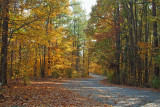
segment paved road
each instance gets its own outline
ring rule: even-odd
[[[109,105],[121,107],[140,107],[138,106],[147,107],[160,107],[160,93],[156,92],[147,91],[135,89],[123,88],[110,86],[106,86],[99,83],[99,81],[105,79],[105,78],[106,77],[93,74],[90,74],[90,75],[95,77],[96,78],[84,79],[78,79],[69,81],[63,84],[66,87],[75,92],[79,93],[84,96],[87,97],[92,98],[103,103],[105,103]]]

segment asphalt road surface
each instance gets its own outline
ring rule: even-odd
[[[74,92],[81,94],[83,96],[94,99],[94,100],[99,101],[106,104],[118,107],[155,107],[160,107],[160,94],[159,92],[155,92],[142,90],[126,88],[110,86],[108,86],[100,84],[100,81],[106,78],[105,77],[105,76],[96,75],[94,74],[89,74],[94,77],[96,78],[82,79],[78,79],[69,81],[63,84],[65,87],[73,91]]]

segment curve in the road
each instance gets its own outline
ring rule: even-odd
[[[92,98],[103,103],[104,103],[115,106],[120,106],[125,107],[123,106],[133,107],[137,107],[141,106],[148,107],[160,107],[160,93],[158,92],[147,91],[135,89],[125,88],[116,87],[103,85],[101,84],[100,83],[101,80],[105,79],[105,76],[101,76],[93,74],[89,74],[94,77],[96,78],[82,79],[78,79],[69,81],[63,84],[65,87],[69,88],[69,89],[81,94],[82,95],[86,97]]]

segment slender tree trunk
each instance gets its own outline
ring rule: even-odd
[[[128,48],[129,40],[129,36],[127,34],[125,40],[126,38],[126,40],[124,53],[124,57],[125,69],[124,70],[125,74],[127,74],[128,62],[128,50],[129,52]],[[124,78],[124,84],[126,84],[126,80],[128,79]]]
[[[88,49],[88,71],[87,69],[88,73],[88,77],[89,76],[90,64],[90,49]]]
[[[44,57],[41,57],[41,53],[43,56],[43,52],[41,52],[41,47],[39,43],[38,45],[39,51],[39,56],[40,62],[39,62],[41,75],[42,78],[42,61],[43,63],[42,58]]]
[[[79,57],[79,51],[80,53],[79,46],[80,48],[79,44],[80,45],[79,41],[80,35],[78,32],[78,35],[76,42],[77,49],[77,53],[76,57],[77,55],[76,62],[76,71],[79,71],[80,70],[79,65],[80,58]],[[79,24],[78,26],[78,30],[79,32]]]
[[[84,78],[85,74],[85,40],[82,42],[84,42],[83,45],[83,70],[82,68],[83,72],[82,70],[83,75],[82,75]]]
[[[85,68],[85,42],[84,40],[83,52],[83,68]]]
[[[9,69],[11,69],[10,73],[10,77],[13,77],[13,60],[14,54],[14,50],[12,50],[11,53],[11,68]]]
[[[19,62],[18,66],[18,70],[19,72],[21,68],[22,58],[22,46],[21,41],[18,41],[19,47],[19,52],[18,50],[19,56]],[[25,53],[24,52],[24,54],[25,54]]]
[[[19,43],[19,61],[21,64],[22,54],[21,52],[22,48],[21,43]]]
[[[35,60],[34,73],[34,77],[38,76],[37,75],[37,47],[35,53],[36,54],[35,56]]]
[[[88,68],[87,66],[87,73],[89,77],[90,64],[90,59],[91,55],[90,57],[91,53],[90,55],[90,49],[91,47],[90,48],[89,46],[88,51],[87,58],[88,56],[87,60],[87,64]],[[91,46],[90,44],[90,37],[88,40],[88,45]]]
[[[77,53],[76,57],[77,55],[76,62],[76,71],[79,71],[79,45],[78,47],[79,44],[77,40]]]
[[[3,4],[2,0],[0,0],[0,38],[2,35],[2,11],[3,7],[2,9],[2,2]]]
[[[46,51],[47,48],[45,44],[43,47],[44,54],[43,52],[43,67],[41,68],[43,68],[41,73],[41,77],[45,77],[46,72],[45,67],[46,69],[46,57],[47,49]],[[46,36],[48,36],[48,29],[50,17],[50,13],[47,18],[46,25]]]
[[[135,56],[134,51],[135,53],[134,45],[135,47],[134,42],[133,28],[135,28],[132,26],[135,26],[134,20],[133,9],[133,1],[132,0],[128,3],[130,4],[130,28],[129,32],[131,45],[130,46],[130,51],[131,57],[130,55],[131,59],[130,57],[131,61],[130,59],[131,73],[133,75],[135,75]]]
[[[74,26],[73,25],[74,29],[73,27],[74,30],[74,35],[76,35],[76,22],[77,21],[73,20],[74,24],[73,22]],[[76,45],[76,40],[73,40],[73,48],[74,50],[74,46],[76,49],[77,43]],[[74,65],[74,69],[77,70],[77,61],[76,63],[77,59],[75,59],[76,64]],[[76,53],[77,52],[73,51],[73,55],[77,56],[76,55]],[[74,16],[74,18],[75,18],[75,17]],[[73,38],[74,38],[74,37],[73,36]]]
[[[143,62],[139,54],[138,56],[138,60],[137,58],[138,64],[137,63],[138,68],[137,66],[138,72],[138,82],[141,87],[142,84],[142,75],[143,67],[143,63],[141,62]],[[137,37],[140,42],[142,42],[142,28],[143,24],[142,26],[143,18],[144,15],[143,14],[144,9],[142,9],[142,12],[141,19],[139,23],[139,28],[138,33],[139,31],[138,36],[139,37]]]
[[[43,79],[44,75],[44,64],[42,63],[44,63],[43,59],[44,61],[43,55],[44,57],[44,50],[42,45],[42,55],[40,57],[41,60],[40,61],[41,65],[40,63],[41,67],[41,76]]]
[[[48,51],[48,70],[51,70],[51,44],[49,39],[48,44],[49,44]],[[50,28],[50,31],[52,31],[52,27],[50,26],[49,30]],[[52,21],[50,19],[50,23],[52,26]],[[48,18],[48,20],[49,20],[49,19]]]
[[[147,15],[148,17],[147,11],[147,7],[148,5],[147,4],[148,0],[145,0],[144,3],[144,12],[145,22],[145,26],[144,24],[145,28],[145,39],[146,45],[148,42],[148,24]],[[145,74],[144,81],[146,85],[148,82],[148,76],[149,78],[148,73],[148,52],[146,49],[145,60]]]
[[[128,75],[126,75],[128,71],[127,72],[128,69],[126,68],[130,67],[128,65],[128,55],[129,49],[128,51],[129,40],[129,36],[126,32],[125,35],[125,44],[123,57],[124,57],[123,63],[124,61],[124,72],[126,76]],[[129,4],[124,4],[121,6],[123,6],[125,14],[130,14],[129,13],[129,10],[127,9],[128,5]],[[127,78],[123,78],[122,76],[122,80],[123,84],[127,84],[126,81],[127,83]],[[129,22],[128,25],[126,24],[125,23],[123,28],[125,28],[123,30],[125,31],[126,30],[126,26],[129,26]],[[129,19],[129,15],[127,15],[126,18],[128,21]]]
[[[156,19],[153,23],[153,31],[154,41],[154,45],[156,56],[154,57],[158,56],[158,51],[159,53],[158,46],[158,41],[157,28],[157,23]],[[156,17],[156,5],[155,1],[157,0],[152,0],[152,13],[153,17]],[[154,75],[157,77],[159,77],[159,69],[158,62],[155,62],[155,66]]]
[[[51,68],[51,56],[50,58],[51,51],[51,47],[49,45],[48,50],[48,70],[52,69]]]
[[[0,80],[1,78],[0,82],[3,82],[4,85],[7,85],[7,51],[8,37],[8,28],[9,14],[9,0],[4,0],[3,3],[3,7],[4,7],[2,11],[3,19],[2,17],[3,22],[2,27],[2,40],[1,55],[2,55],[1,60],[1,65]]]
[[[46,56],[46,46],[44,44],[43,49],[43,58],[42,56],[43,60],[42,63],[43,61],[42,65],[41,76],[42,78],[45,77],[45,70],[46,60],[45,62]]]
[[[117,61],[116,74],[116,79],[117,77],[116,83],[120,84],[120,50],[121,52],[120,47],[121,47],[120,44],[120,21],[119,8],[119,3],[117,3],[116,15],[115,24],[116,30],[115,28],[116,36],[116,45],[117,53],[116,57]]]
[[[135,9],[134,7],[135,13],[135,14],[134,18],[135,16],[134,21],[134,31],[135,37],[135,41],[134,50],[135,48],[134,53],[135,53],[134,56],[135,60],[134,61],[134,66],[135,64],[134,68],[135,66],[134,71],[135,69],[134,73],[135,79],[134,77],[135,83],[136,86],[137,84],[137,72],[138,60],[137,62],[138,56],[138,50],[137,45],[138,41],[137,34],[138,30],[137,29],[137,20],[138,22],[137,15],[137,0],[135,0],[135,4],[134,2],[135,6]]]

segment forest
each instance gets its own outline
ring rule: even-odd
[[[81,78],[88,77],[90,72],[98,74],[105,75],[111,83],[144,87],[160,88],[160,75],[159,71],[160,63],[160,45],[159,47],[160,39],[160,0],[97,0],[97,4],[93,6],[89,18],[85,13],[80,3],[74,0],[73,1],[65,0],[0,0],[0,47],[1,51],[0,58],[0,86],[7,85],[8,80],[14,80],[21,79],[24,81],[24,85],[27,85],[30,78],[43,78],[47,77],[56,78]]]
[[[107,0],[97,0],[97,5],[94,6],[90,15],[91,16],[88,21],[88,25],[86,34],[91,36],[94,35],[94,37],[97,41],[93,44],[89,51],[92,57],[92,61],[91,65],[94,69],[93,72],[97,72],[101,71],[101,74],[107,75],[109,80],[113,83],[128,85],[135,86],[160,88],[160,80],[159,75],[160,77],[159,69],[160,63],[159,37],[160,31],[159,33],[160,28],[159,23],[160,25],[160,2],[157,0],[113,0],[115,1]]]

